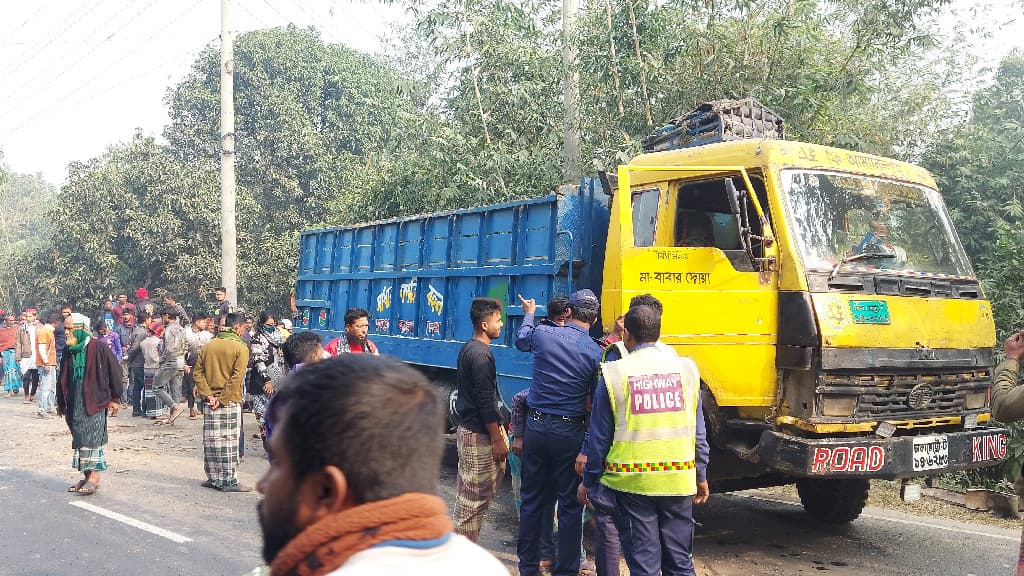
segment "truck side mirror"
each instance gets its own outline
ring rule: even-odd
[[[726,178],[724,181],[725,189],[727,194],[727,198],[730,206],[731,213],[738,216],[740,213],[740,201],[739,194],[731,178]]]

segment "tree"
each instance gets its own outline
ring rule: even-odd
[[[962,241],[973,261],[992,305],[999,341],[1024,327],[1024,299],[1020,293],[1024,282],[1024,108],[1024,54],[1016,50],[1002,60],[992,82],[975,93],[969,116],[965,121],[940,132],[926,150],[923,163],[934,175],[946,200]],[[976,483],[995,483],[1004,471],[1010,482],[1016,479],[1024,462],[1024,425],[1011,425],[1010,460],[1003,468],[984,470],[967,478]]]
[[[41,174],[27,174],[11,173],[0,164],[0,212],[3,216],[3,229],[0,235],[0,307],[8,310],[20,308],[34,301],[37,293],[32,281],[25,273],[25,260],[46,245],[53,228],[48,216],[56,195],[56,189],[44,180]]]
[[[37,289],[49,294],[51,307],[68,300],[85,310],[98,309],[103,300],[134,287],[142,286],[175,294],[187,306],[194,308],[202,304],[215,285],[216,257],[218,246],[216,205],[210,205],[208,192],[217,185],[217,173],[211,170],[195,170],[173,156],[152,138],[136,134],[132,141],[110,147],[106,153],[87,162],[70,164],[68,180],[49,215],[56,228],[47,246],[35,254],[31,266]]]
[[[235,49],[235,72],[237,171],[239,188],[247,190],[239,199],[239,289],[241,303],[253,309],[284,306],[296,270],[298,234],[302,229],[333,223],[365,220],[379,213],[359,199],[383,196],[378,187],[393,173],[388,166],[399,162],[395,155],[408,141],[407,126],[421,121],[411,86],[382,61],[339,45],[325,45],[315,31],[289,27],[241,34]],[[219,157],[219,57],[213,46],[201,53],[187,78],[168,92],[171,121],[165,132],[172,153],[183,161],[215,171]],[[207,189],[208,199],[217,198],[217,187]]]

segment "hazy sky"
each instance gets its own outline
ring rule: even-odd
[[[130,139],[136,128],[159,136],[168,120],[163,100],[167,87],[181,81],[198,52],[220,34],[220,0],[1,0],[0,5],[0,145],[5,165],[18,173],[42,172],[52,183],[63,183],[68,162],[86,160],[102,153],[110,144]],[[301,27],[315,25],[326,41],[342,43],[370,52],[380,51],[391,24],[405,22],[405,14],[392,3],[321,0],[233,0],[231,29],[237,33],[293,23]],[[992,24],[993,39],[983,43],[982,55],[996,59],[1014,46],[1024,47],[1024,20],[1020,0],[991,0],[998,6],[991,21],[1004,20],[999,30]],[[966,16],[947,18],[950,27],[977,25],[978,21]],[[965,7],[976,3],[959,0],[955,4]]]

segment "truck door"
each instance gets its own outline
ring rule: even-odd
[[[705,172],[685,173],[685,177],[630,185],[630,211],[619,210],[622,233],[610,235],[621,243],[620,312],[625,310],[631,297],[649,292],[663,302],[662,340],[696,361],[703,378],[720,406],[771,406],[775,396],[775,353],[777,314],[776,274],[773,263],[776,252],[768,214],[760,209],[767,206],[763,178]],[[739,203],[728,200],[733,187]],[[725,183],[729,175],[732,187]]]

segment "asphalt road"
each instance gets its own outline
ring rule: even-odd
[[[70,465],[70,438],[60,420],[38,420],[21,401],[0,400],[0,575],[117,574],[239,576],[260,565],[260,536],[255,510],[258,494],[225,494],[202,488],[201,421],[184,421],[171,430],[153,429],[144,419],[112,418],[108,459],[112,468],[103,475],[101,491],[87,498],[64,492],[77,477]],[[708,576],[808,574],[857,575],[961,575],[994,576],[1012,574],[1019,540],[1019,530],[905,514],[886,509],[869,509],[860,519],[845,527],[818,526],[785,497],[749,491],[741,494],[714,495],[708,505],[698,508],[695,553],[698,574]],[[514,572],[516,517],[507,486],[489,512],[480,542]],[[265,466],[261,449],[250,444],[240,475],[243,482],[253,484]],[[451,503],[455,492],[455,453],[451,444],[439,484],[442,495]]]
[[[707,507],[698,510],[696,518],[700,523],[695,540],[695,556],[704,566],[706,576],[825,574],[836,576],[872,575],[899,576],[937,575],[946,576],[1001,576],[1014,574],[1020,531],[908,514],[886,509],[868,508],[860,518],[845,526],[828,526],[812,522],[799,505],[788,499],[752,491],[739,494],[713,496]]]

